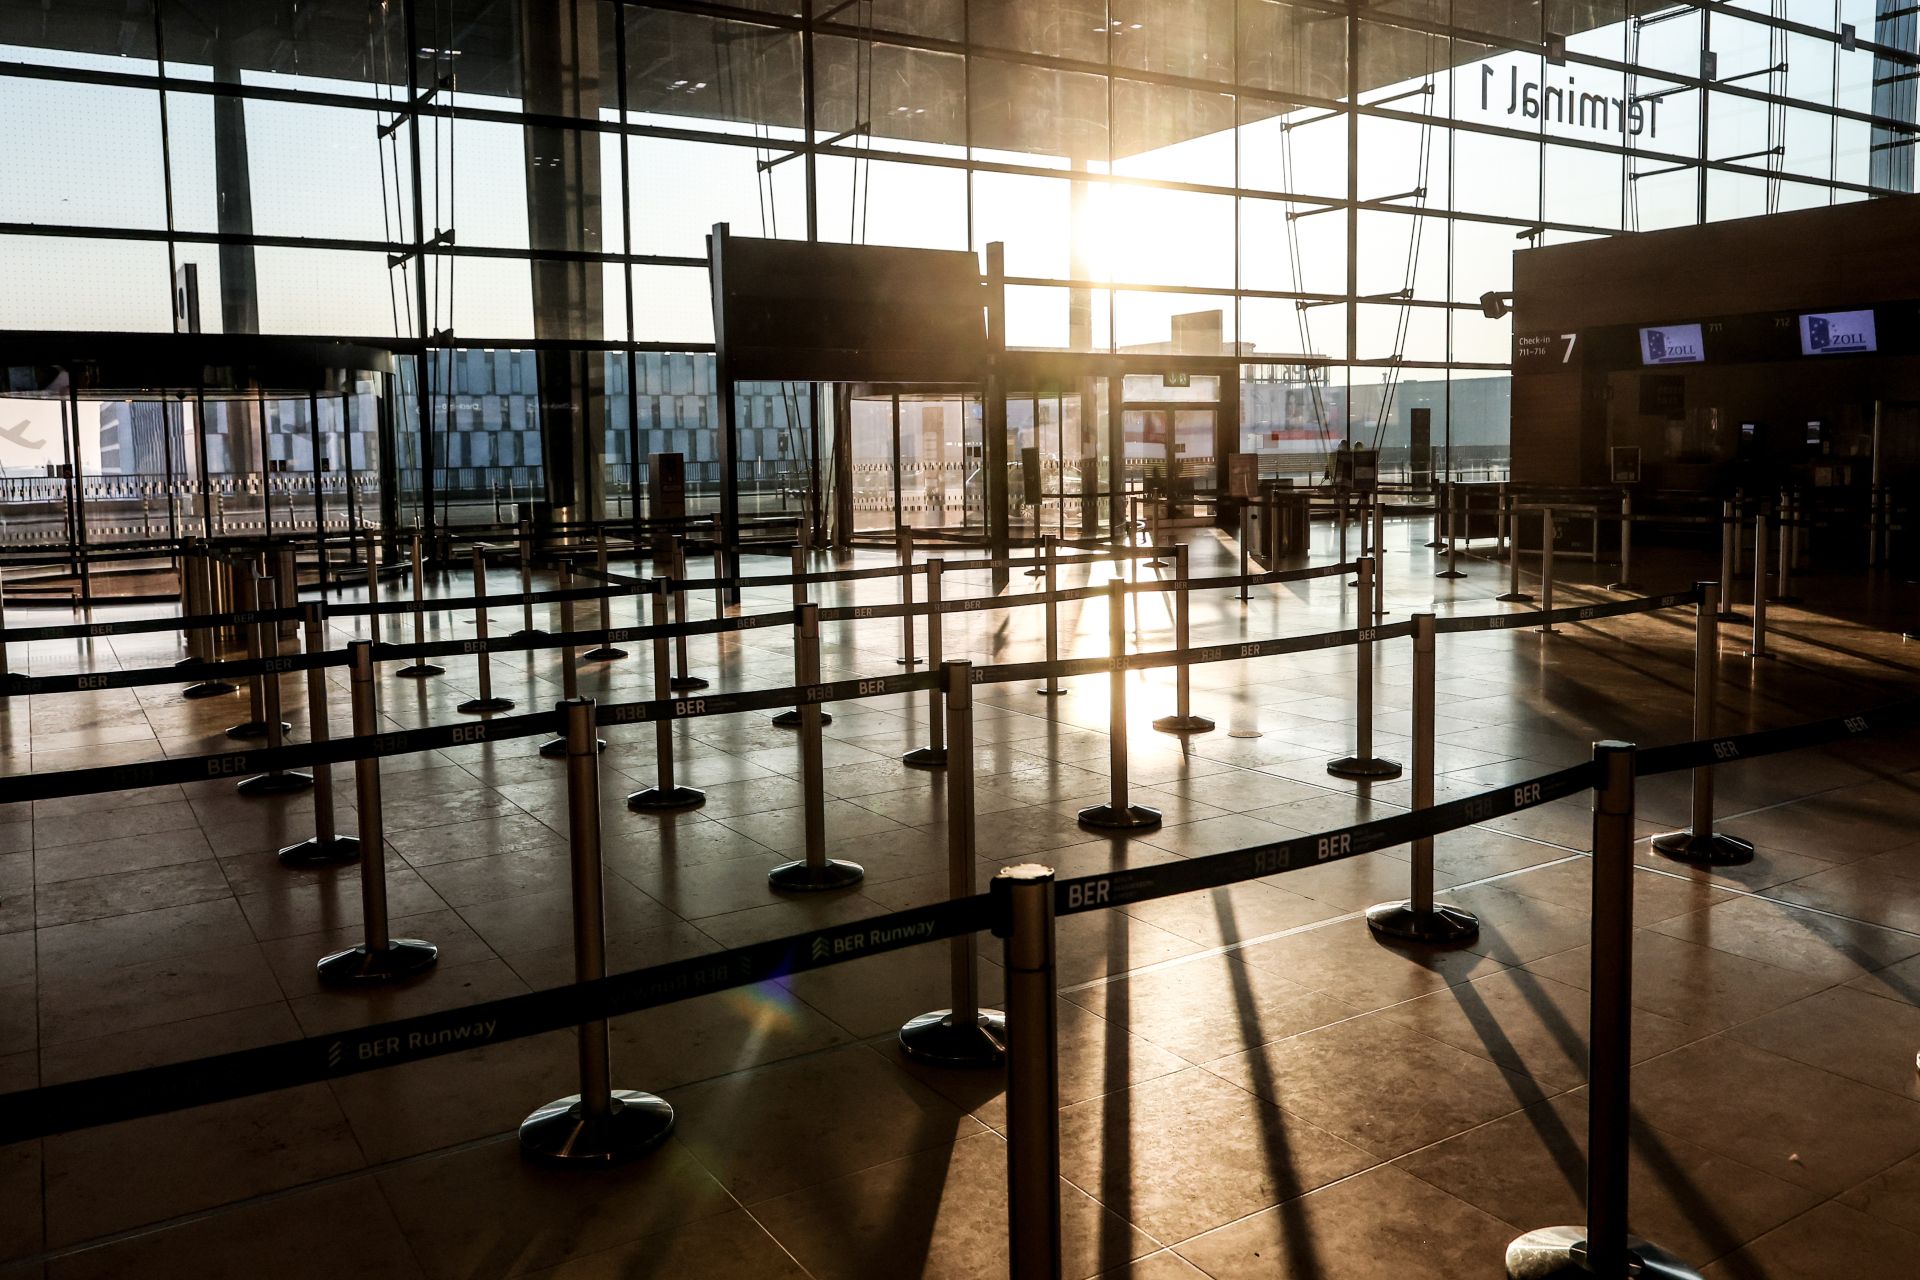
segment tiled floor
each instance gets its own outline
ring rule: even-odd
[[[1004,1274],[1004,1109],[996,1073],[939,1071],[902,1060],[891,1034],[906,1017],[945,1004],[946,955],[936,946],[878,957],[621,1019],[612,1031],[616,1085],[661,1091],[680,1111],[675,1137],[652,1157],[612,1171],[553,1173],[524,1164],[510,1135],[528,1110],[574,1089],[571,1037],[550,1035],[353,1078],[0,1149],[0,1277],[988,1277]],[[1441,837],[1438,882],[1485,924],[1471,949],[1423,955],[1381,947],[1355,913],[1406,891],[1405,849],[1063,922],[1060,932],[1063,1210],[1070,1276],[1498,1277],[1505,1242],[1520,1230],[1578,1219],[1583,1183],[1589,817],[1584,796]],[[1707,875],[1641,852],[1637,891],[1635,1228],[1718,1277],[1912,1277],[1920,1249],[1920,739],[1905,735],[1726,766],[1718,779],[1724,824],[1761,848],[1753,864]],[[571,976],[564,774],[529,738],[384,762],[393,931],[439,943],[441,964],[414,984],[372,994],[322,990],[312,961],[358,936],[356,872],[289,873],[271,851],[311,833],[312,800],[245,799],[219,781],[0,812],[0,1088],[18,1090],[562,984]],[[925,704],[894,696],[836,706],[825,753],[830,852],[866,865],[860,887],[820,898],[777,898],[764,870],[798,852],[802,798],[794,737],[756,713],[675,724],[680,780],[707,789],[704,809],[664,819],[629,813],[623,793],[654,781],[654,728],[611,729],[603,770],[610,967],[631,968],[945,896],[945,779],[897,763],[925,735]],[[1351,651],[1196,667],[1193,699],[1221,728],[1182,745],[1148,727],[1172,702],[1170,671],[1135,674],[1128,688],[1134,798],[1165,810],[1166,826],[1130,840],[1093,836],[1072,815],[1107,791],[1106,676],[1049,703],[1024,684],[978,687],[978,866],[1042,859],[1066,874],[1214,852],[1388,813],[1410,803],[1410,783],[1342,784],[1323,771],[1354,733]],[[1594,737],[1667,742],[1688,734],[1692,616],[1685,610],[1582,627],[1443,638],[1439,656],[1439,797],[1468,794],[1584,758]],[[1722,727],[1777,725],[1883,702],[1920,675],[1886,618],[1906,597],[1856,578],[1809,575],[1804,610],[1775,609],[1774,660],[1743,659],[1744,630],[1726,630]],[[0,703],[5,768],[47,770],[224,749],[240,699],[189,703],[165,687]],[[1194,600],[1195,643],[1351,626],[1341,579]],[[1495,610],[1506,569],[1474,560],[1463,583],[1436,582],[1424,527],[1392,527],[1386,560],[1391,613]],[[791,684],[789,639],[750,633],[693,643],[694,666],[721,690]],[[35,673],[152,665],[178,656],[165,635],[16,647]],[[951,617],[946,653],[994,662],[1040,656],[1033,609]],[[382,679],[384,717],[398,726],[451,721],[475,684],[470,660],[429,682]],[[827,626],[827,674],[895,672],[896,622]],[[1381,648],[1374,743],[1390,757],[1408,751],[1409,645]],[[532,709],[559,697],[555,661],[499,656],[494,686]],[[584,690],[617,701],[651,695],[646,652],[581,670]],[[1642,835],[1685,821],[1684,777],[1642,785]],[[1097,599],[1062,611],[1066,652],[1104,651],[1105,606]],[[1146,595],[1130,625],[1138,648],[1168,644],[1170,596]],[[1648,553],[1640,576],[1664,589],[1710,568]],[[827,603],[890,602],[884,580],[824,590]],[[1224,572],[1229,549],[1196,530],[1195,572]],[[997,942],[981,939],[983,995],[998,998]],[[288,717],[305,737],[303,681],[287,681]],[[785,608],[786,588],[751,591],[750,611]],[[336,670],[329,718],[347,733],[345,686]],[[339,822],[354,822],[350,770],[340,770]],[[954,576],[948,596],[988,591],[985,575]]]

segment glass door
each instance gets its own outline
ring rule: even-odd
[[[1215,453],[1216,410],[1210,406],[1203,408],[1180,408],[1172,410],[1173,426],[1169,441],[1170,451],[1168,461],[1170,518],[1185,518],[1197,515],[1196,498],[1211,497],[1218,490],[1218,468]]]
[[[0,399],[0,542],[9,547],[43,547],[68,545],[72,540],[73,500],[66,401],[54,398],[20,397]]]

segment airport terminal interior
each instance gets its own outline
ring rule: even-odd
[[[1920,5],[1879,0],[0,0],[0,1279],[735,1280],[1709,1277],[1713,1280],[1912,1280],[1920,1255]]]

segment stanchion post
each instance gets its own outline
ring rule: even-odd
[[[478,697],[458,704],[457,711],[469,714],[485,714],[510,710],[516,705],[512,699],[495,696],[492,691],[491,658],[487,645],[489,637],[489,615],[487,603],[485,548],[477,543],[472,549],[472,592],[476,599],[474,621],[477,642],[476,661]]]
[[[1797,501],[1790,490],[1782,490],[1778,512],[1777,585],[1772,598],[1775,603],[1789,604],[1798,602],[1798,597],[1793,594],[1792,577],[1795,555],[1795,532],[1799,517]]]
[[[5,636],[6,621],[4,595],[4,574],[0,572],[0,676],[11,677],[15,674],[11,671]],[[183,613],[188,610],[183,604]],[[189,656],[188,663],[192,662],[193,658]]]
[[[278,623],[267,616],[277,611],[277,585],[274,577],[263,575],[256,579],[254,592],[260,616],[253,625],[257,633],[256,646],[269,664],[279,656]],[[315,779],[309,774],[272,767],[265,773],[241,780],[235,786],[240,794],[253,796],[280,795],[311,789]],[[277,750],[284,745],[285,724],[281,719],[281,700],[280,677],[277,670],[268,670],[257,677],[261,691],[262,713],[267,750]]]
[[[1384,533],[1384,503],[1377,498],[1373,509],[1374,531],[1374,550],[1372,610],[1376,622],[1384,618],[1384,576],[1385,560],[1383,547]]]
[[[1510,584],[1507,592],[1496,597],[1497,601],[1513,603],[1528,603],[1535,599],[1532,595],[1523,591],[1521,583],[1522,574],[1520,549],[1518,543],[1518,506],[1512,502],[1510,497],[1503,497],[1506,526],[1508,530],[1508,552]]]
[[[1189,655],[1190,649],[1190,605],[1189,544],[1179,542],[1175,547],[1175,647],[1178,655],[1175,669],[1176,691],[1176,710],[1174,715],[1155,719],[1152,726],[1157,731],[1181,735],[1213,731],[1216,726],[1213,720],[1192,713]]]
[[[315,836],[280,849],[277,856],[283,866],[298,869],[324,868],[356,861],[360,855],[358,839],[336,834],[335,801],[331,765],[322,761],[313,766]],[[327,668],[315,665],[307,670],[309,742],[317,746],[330,741]],[[322,603],[311,602],[302,606],[305,653],[312,657],[325,651],[325,626]]]
[[[424,573],[422,539],[417,530],[410,538],[410,563],[412,583],[412,629],[415,648],[425,647],[424,605]],[[428,661],[422,656],[417,656],[414,662],[395,671],[396,676],[412,678],[427,678],[444,673],[444,668]]]
[[[1609,590],[1622,591],[1635,591],[1639,589],[1632,579],[1632,532],[1633,516],[1631,491],[1623,490],[1621,495],[1619,557],[1619,580],[1607,585]]]
[[[1739,620],[1734,608],[1738,594],[1735,559],[1739,533],[1737,510],[1733,501],[1725,500],[1722,504],[1721,524],[1722,528],[1720,574],[1721,591],[1718,618],[1722,621]]]
[[[921,663],[915,652],[915,634],[911,609],[914,603],[913,537],[911,529],[903,527],[898,532],[897,551],[900,579],[900,602],[908,611],[902,616],[902,640],[903,656],[895,661],[910,670]]]
[[[674,1125],[672,1106],[655,1095],[612,1088],[609,1025],[603,1018],[581,1023],[577,1030],[580,1092],[541,1106],[523,1121],[518,1133],[522,1153],[532,1160],[569,1165],[609,1164],[639,1155],[664,1141]],[[568,749],[568,800],[575,970],[576,982],[592,982],[606,977],[604,889],[594,700],[572,698],[557,707]]]
[[[640,812],[667,812],[694,809],[704,804],[706,797],[702,790],[677,784],[675,773],[672,719],[660,718],[655,721],[656,753],[656,786],[630,793],[626,800],[628,808]],[[668,617],[668,583],[656,578],[650,596],[653,628],[652,653],[655,698],[664,701],[671,697],[669,641],[666,633]]]
[[[1432,836],[1422,836],[1411,843],[1411,893],[1405,902],[1379,904],[1367,910],[1367,925],[1375,935],[1396,942],[1435,946],[1459,946],[1472,942],[1478,935],[1478,919],[1466,910],[1434,902],[1434,853]],[[1416,813],[1434,807],[1436,704],[1436,620],[1433,614],[1417,613],[1412,616],[1414,667],[1412,724],[1412,807]]]
[[[1554,586],[1554,551],[1555,531],[1552,507],[1542,507],[1541,595],[1540,602],[1542,611],[1550,613],[1553,608]],[[1539,629],[1542,634],[1552,634],[1555,629],[1550,620],[1543,620]]]
[[[1763,659],[1771,657],[1766,648],[1766,627],[1768,560],[1768,513],[1763,503],[1756,503],[1754,530],[1753,582],[1751,612],[1751,631],[1748,656],[1755,659]]]
[[[973,934],[963,934],[950,940],[951,1007],[916,1016],[904,1025],[898,1034],[903,1051],[910,1057],[937,1065],[968,1068],[997,1066],[1003,1060],[1007,1039],[1007,1017],[1002,1011],[979,1008],[977,956]],[[963,661],[942,661],[943,687],[939,692],[945,702],[949,723],[946,807],[950,900],[962,899],[973,895],[976,860],[971,664]]]
[[[1685,830],[1654,836],[1651,848],[1667,858],[1695,865],[1738,865],[1752,861],[1755,846],[1742,839],[1714,831],[1714,764],[1695,765],[1690,772],[1691,793],[1690,824]],[[1700,597],[1696,613],[1696,636],[1692,736],[1695,741],[1709,741],[1716,737],[1719,650],[1718,629],[1718,583],[1704,582],[1695,585]]]
[[[392,981],[412,976],[437,963],[437,946],[418,939],[393,939],[389,935],[385,847],[379,757],[362,758],[355,761],[357,813],[360,851],[360,882],[365,942],[322,958],[317,965],[318,978],[326,984],[368,984]],[[378,734],[378,713],[371,640],[353,640],[349,645],[354,737],[367,740]]]
[[[610,630],[612,626],[614,592],[610,576],[610,565],[605,528],[596,530],[596,568],[601,580],[602,590],[599,601],[598,622],[601,630]],[[584,661],[610,661],[622,659],[628,656],[627,652],[604,640],[601,644],[581,655]]]
[[[1140,830],[1156,828],[1162,824],[1162,814],[1152,807],[1129,804],[1126,689],[1127,662],[1125,620],[1126,584],[1117,578],[1108,583],[1110,650],[1110,786],[1108,803],[1082,809],[1076,817],[1081,826],[1103,830]]]
[[[683,629],[673,638],[678,673],[671,678],[670,687],[675,692],[691,691],[709,687],[707,679],[691,675],[688,641],[684,628],[688,620],[688,607],[687,594],[682,584],[686,581],[687,565],[684,543],[674,534],[671,544],[674,617],[675,624]]]
[[[927,746],[903,754],[902,763],[910,767],[924,769],[945,769],[949,761],[945,721],[945,698],[942,689],[934,688],[928,696],[929,738]],[[941,611],[943,559],[935,557],[926,561],[927,659],[930,670],[938,668],[943,662],[943,616]]]
[[[1365,624],[1365,614],[1373,593],[1375,562],[1370,556],[1357,561],[1360,628],[1354,645],[1356,678],[1355,701],[1356,710],[1355,749],[1352,755],[1330,761],[1326,767],[1330,775],[1348,780],[1368,782],[1388,780],[1402,776],[1402,767],[1398,762],[1376,757],[1373,753],[1374,641],[1373,628]]]
[[[1250,576],[1251,498],[1240,502],[1238,516],[1238,575],[1242,579],[1236,597],[1243,604],[1251,603],[1250,587],[1246,579]]]
[[[809,584],[804,580],[810,556],[810,547],[803,543],[795,546],[791,553],[791,605],[796,611],[809,601]],[[802,722],[802,711],[797,705],[771,716],[770,721],[775,727],[798,729]],[[820,715],[822,726],[833,723],[833,716],[822,707]],[[803,519],[799,527],[803,532],[807,531],[807,524]]]
[[[1059,657],[1058,580],[1057,543],[1050,534],[1044,541],[1045,575],[1043,583],[1044,595],[1045,658],[1047,666],[1046,683],[1034,691],[1043,697],[1057,697],[1067,692],[1060,686],[1057,669]]]
[[[1448,509],[1445,548],[1447,563],[1446,569],[1437,573],[1436,578],[1452,580],[1466,577],[1466,573],[1458,568],[1458,553],[1460,538],[1456,536],[1456,526],[1459,522],[1462,490],[1459,486],[1449,482],[1446,487]]]
[[[519,562],[518,566],[522,599],[523,625],[517,636],[527,636],[543,634],[535,625],[533,605],[530,598],[533,588],[532,579],[533,539],[531,521],[523,517],[519,522],[518,529]]]
[[[828,858],[825,851],[824,774],[820,700],[815,696],[820,677],[817,605],[807,604],[796,609],[795,680],[803,688],[801,712],[801,776],[804,800],[804,859],[781,864],[768,871],[769,883],[776,889],[792,891],[818,891],[844,888],[859,882],[864,876],[863,868],[852,862]]]
[[[1062,1273],[1060,1185],[1057,990],[1055,963],[1054,872],[1034,863],[1002,868],[992,882],[996,933],[1005,940],[1003,955],[1007,993],[1007,1123],[1010,1274],[1014,1280],[1058,1280]]]
[[[1629,1235],[1632,981],[1633,959],[1633,873],[1635,748],[1628,743],[1605,741],[1594,744],[1593,879],[1591,920],[1586,1223],[1532,1230],[1508,1244],[1506,1266],[1509,1280],[1627,1280],[1698,1280],[1697,1273],[1662,1249]]]
[[[562,669],[563,697],[566,702],[572,702],[580,698],[577,659],[571,637],[575,627],[575,601],[569,598],[561,601],[560,652]],[[565,758],[569,750],[567,738],[563,732],[539,747],[540,755],[547,758]],[[561,565],[561,591],[573,591],[575,581],[570,562],[562,560]],[[606,745],[604,741],[600,741],[597,749],[604,750]]]
[[[1498,489],[1496,519],[1496,537],[1495,558],[1501,558],[1511,554],[1509,542],[1512,499],[1507,482],[1501,482]]]
[[[227,738],[249,741],[266,738],[267,732],[262,676],[256,672],[246,678],[248,689],[248,719],[229,727],[225,732]],[[244,613],[257,612],[259,608],[259,579],[250,565],[235,565],[234,586],[236,611]],[[256,622],[248,622],[240,626],[246,660],[256,663],[263,655],[260,630]]]

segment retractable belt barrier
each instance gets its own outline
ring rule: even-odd
[[[0,1145],[363,1073],[519,1039],[907,947],[1000,927],[991,895],[976,894],[588,981],[304,1039],[0,1095]],[[1590,789],[1599,777],[1596,763],[1589,761],[1431,808],[1239,850],[1057,881],[1053,886],[1054,912],[1069,916],[1336,862],[1540,806]],[[1880,709],[1711,741],[1682,743],[1641,752],[1634,772],[1642,776],[1679,770],[1733,748],[1741,759],[1798,749],[1920,721],[1920,699]],[[414,750],[442,745],[449,730],[487,730],[514,724],[516,732],[550,732],[560,721],[557,711],[499,721],[381,735],[377,741],[412,738]],[[892,684],[932,689],[943,677],[931,673],[888,678]],[[181,762],[70,772],[99,779]]]
[[[0,628],[0,644],[76,638],[88,638],[214,627],[236,627],[268,622],[299,620],[303,616],[298,606],[267,610],[253,610],[215,614],[133,619],[92,623]]]
[[[0,686],[0,696],[7,697],[131,688],[219,677],[286,674],[324,667],[345,666],[349,660],[343,651],[312,654],[291,654],[263,658],[198,662],[168,667],[45,676],[6,675]],[[281,611],[258,615],[263,621]]]

